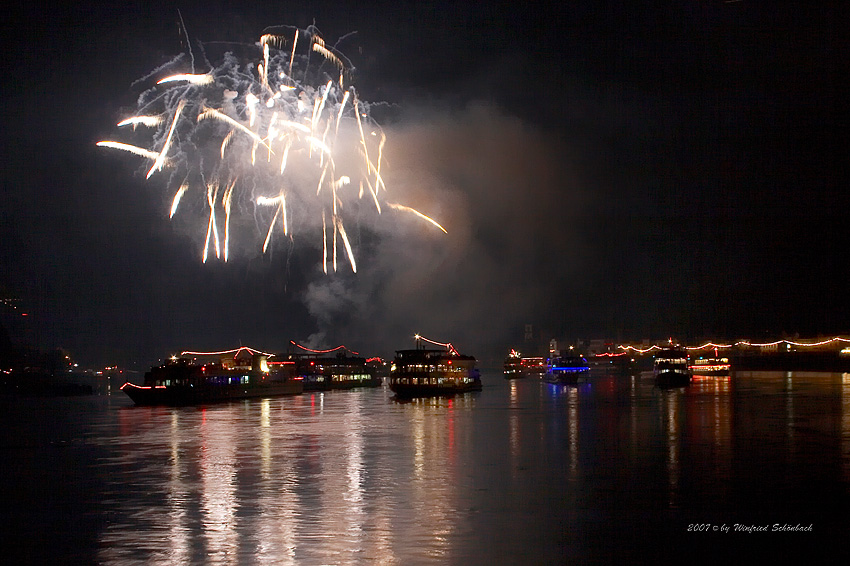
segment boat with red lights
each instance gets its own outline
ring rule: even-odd
[[[587,358],[590,368],[592,374],[613,375],[634,375],[638,370],[635,360],[626,353],[610,353],[606,352],[592,355]]]
[[[270,397],[300,394],[303,390],[302,380],[286,371],[272,371],[267,364],[268,355],[245,348],[223,352],[219,361],[200,363],[188,357],[173,358],[160,366],[154,367],[145,374],[143,386],[125,382],[120,388],[138,405],[155,405],[178,406],[205,404],[259,397]]]
[[[550,383],[559,384],[576,384],[581,379],[586,379],[590,374],[590,369],[588,361],[584,356],[567,355],[563,351],[561,355],[550,358],[544,376],[544,380]]]
[[[729,376],[731,372],[731,363],[729,359],[724,357],[704,358],[701,357],[693,360],[693,362],[689,367],[692,373],[693,377],[706,376]]]
[[[543,357],[524,357],[513,348],[504,362],[503,371],[505,379],[512,379],[525,378],[534,375],[540,375],[546,372],[546,365]]]
[[[294,373],[302,380],[305,391],[319,391],[335,389],[350,389],[364,387],[379,387],[382,383],[382,377],[378,376],[374,362],[377,358],[366,359],[342,345],[332,349],[322,350],[309,349],[291,340],[291,344],[304,351],[287,355],[295,364]]]
[[[397,350],[391,367],[389,386],[399,399],[407,399],[419,397],[450,396],[461,393],[480,391],[482,387],[479,371],[476,366],[477,361],[475,357],[461,354],[449,343],[434,342],[416,335],[416,349]],[[427,349],[422,346],[423,341],[442,347],[441,349]]]

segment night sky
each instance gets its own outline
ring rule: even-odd
[[[2,323],[14,340],[43,348],[65,347],[84,364],[145,364],[180,350],[226,349],[241,345],[283,351],[291,339],[323,348],[343,343],[370,356],[412,346],[414,332],[453,343],[463,352],[496,359],[522,340],[524,323],[542,337],[625,340],[675,336],[688,342],[710,337],[756,339],[848,333],[847,127],[844,92],[838,78],[848,56],[844,2],[718,2],[566,3],[554,9],[533,3],[328,2],[222,3],[122,2],[45,8],[20,7],[4,30],[0,229],[0,292],[20,300],[17,312],[4,306]],[[438,219],[448,236],[406,216],[391,215],[353,227],[359,273],[321,274],[321,250],[313,234],[296,234],[263,256],[260,241],[246,241],[231,262],[200,262],[206,218],[201,214],[168,217],[173,190],[155,177],[145,181],[145,159],[94,146],[101,139],[121,139],[115,123],[132,114],[148,73],[188,49],[178,7],[195,53],[233,42],[245,53],[269,25],[315,26],[354,64],[353,81],[387,135],[386,174],[389,191]]]

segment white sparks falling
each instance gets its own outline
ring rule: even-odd
[[[105,147],[129,152],[149,159],[156,160],[160,154],[140,147],[120,142],[106,141],[99,141],[96,145],[101,147]]]
[[[341,240],[352,271],[357,272],[354,245],[344,225],[353,223],[343,216],[358,208],[348,203],[366,198],[380,215],[383,206],[412,213],[446,232],[440,224],[417,210],[395,203],[381,202],[381,191],[388,192],[381,172],[386,136],[369,116],[369,105],[360,100],[353,88],[343,83],[349,73],[347,61],[336,49],[327,45],[313,26],[305,30],[287,28],[286,34],[266,33],[259,40],[253,63],[230,52],[222,54],[218,62],[204,74],[178,68],[186,63],[180,56],[164,67],[172,70],[141,95],[137,114],[117,123],[135,137],[137,126],[144,126],[156,132],[145,147],[117,141],[98,141],[97,146],[129,152],[153,161],[145,178],[164,170],[173,191],[169,219],[191,195],[201,193],[204,208],[209,207],[202,258],[206,263],[212,242],[216,257],[229,261],[232,236],[239,237],[251,227],[251,217],[265,226],[262,253],[269,251],[279,217],[284,237],[290,238],[289,212],[294,214],[299,229],[321,228],[323,273],[328,273],[328,254],[332,252],[332,268],[337,271],[337,237]],[[220,242],[215,209],[224,213],[224,242]],[[287,200],[295,204],[289,211]]]
[[[150,177],[154,171],[160,171],[162,168],[165,161],[166,155],[170,147],[175,128],[185,105],[185,100],[180,100],[177,106],[168,134],[161,150],[150,170],[148,172],[146,178]]]
[[[122,121],[117,124],[119,127],[128,125],[132,125],[134,128],[139,125],[143,125],[149,127],[154,127],[158,125],[162,122],[162,118],[158,116],[133,116]]]
[[[448,233],[441,225],[428,216],[422,213],[415,209],[402,205],[395,203],[387,203],[388,206],[393,209],[409,212],[429,222],[445,233]]]
[[[172,218],[176,212],[180,201],[182,197],[188,189],[188,184],[184,182],[175,194],[172,201],[172,205],[170,211],[169,218]]]
[[[210,74],[177,74],[160,79],[156,84],[163,84],[173,82],[187,82],[194,85],[206,85],[214,83],[214,77]]]

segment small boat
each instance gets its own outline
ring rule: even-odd
[[[524,357],[513,348],[510,353],[506,358],[503,365],[504,379],[515,379],[524,378],[545,373],[546,369],[546,365],[543,357]]]
[[[653,373],[657,385],[661,386],[674,387],[687,385],[690,383],[692,374],[688,364],[688,356],[685,350],[674,347],[661,349],[655,357]]]
[[[389,388],[401,399],[435,396],[447,396],[474,391],[480,391],[482,387],[479,371],[476,367],[476,357],[459,354],[451,344],[433,342],[416,335],[417,349],[397,350],[390,372]],[[425,349],[420,343],[424,340],[443,347],[443,349]]]
[[[731,371],[731,364],[729,359],[724,357],[716,357],[712,358],[696,358],[689,367],[694,377],[701,376],[729,376]]]
[[[590,374],[590,368],[587,360],[584,356],[567,355],[563,354],[549,359],[546,371],[544,375],[544,380],[550,383],[561,384],[574,384],[578,382],[580,378],[587,378]]]
[[[137,405],[157,405],[178,406],[204,404],[259,397],[269,397],[300,394],[303,390],[302,381],[282,372],[271,372],[267,364],[267,355],[252,351],[250,365],[238,360],[240,355],[238,350],[235,361],[228,361],[205,363],[196,363],[187,358],[175,358],[160,366],[151,368],[145,375],[143,386],[127,382],[120,387]]]
[[[514,379],[528,377],[523,371],[521,354],[512,348],[510,353],[506,358],[503,365],[503,373],[505,379]]]

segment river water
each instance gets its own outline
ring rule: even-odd
[[[451,398],[398,403],[387,388],[341,391],[186,408],[137,408],[121,395],[55,399],[4,398],[0,400],[4,555],[20,563],[181,564],[549,564],[741,559],[741,551],[759,551],[752,558],[809,558],[844,554],[850,526],[850,374],[787,372],[737,372],[730,378],[707,378],[680,389],[658,389],[650,376],[605,376],[575,387],[549,385],[534,378],[506,382],[498,372],[483,372],[484,391]]]

